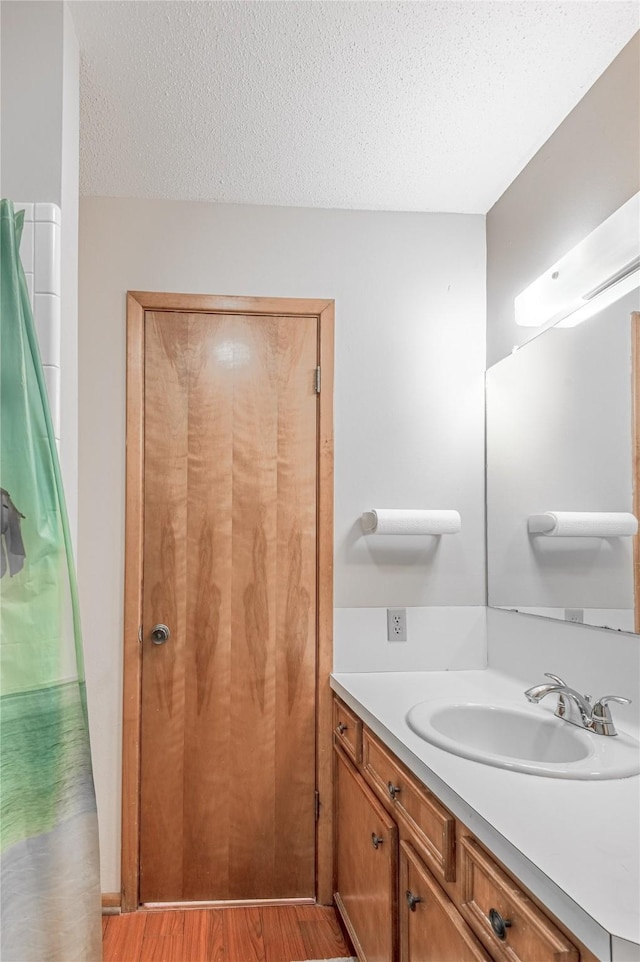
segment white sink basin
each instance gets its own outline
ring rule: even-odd
[[[640,744],[624,732],[614,736],[597,735],[565,722],[539,706],[523,706],[510,702],[488,704],[476,703],[452,703],[448,700],[436,699],[417,704],[407,713],[406,720],[412,731],[428,742],[448,752],[489,765],[537,775],[573,779],[606,779],[626,777],[640,773]]]

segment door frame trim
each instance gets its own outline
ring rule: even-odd
[[[317,606],[316,785],[321,801],[316,830],[316,900],[324,905],[332,903],[333,787],[332,756],[332,700],[329,681],[333,658],[333,398],[334,341],[334,300],[245,297],[131,291],[127,292],[126,456],[123,712],[121,892],[122,912],[131,912],[139,909],[140,759],[142,646],[138,635],[142,621],[144,450],[144,318],[145,311],[318,317],[318,355],[323,377],[318,406],[317,571]]]

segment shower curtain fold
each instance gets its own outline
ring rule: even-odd
[[[4,962],[99,962],[101,956],[100,890],[96,806],[91,761],[76,580],[57,451],[32,314],[19,253],[23,214],[15,214],[11,201],[0,201],[0,486],[2,490],[0,544],[0,958]]]

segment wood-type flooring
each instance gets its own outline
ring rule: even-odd
[[[333,908],[311,905],[275,906],[147,911],[103,917],[103,962],[297,962],[301,960],[349,957],[352,953],[346,942]]]

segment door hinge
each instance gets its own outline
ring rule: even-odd
[[[320,395],[321,385],[321,369],[318,365],[315,372],[315,393]]]
[[[142,626],[139,626],[138,637],[139,644],[140,643],[142,643],[143,639],[142,633],[143,631]]]
[[[319,792],[315,790],[315,820],[318,821],[320,814],[320,801]]]

